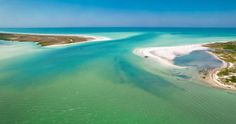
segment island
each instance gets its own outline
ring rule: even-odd
[[[9,33],[0,33],[0,40],[12,41],[25,42],[35,42],[42,46],[46,46],[59,45],[75,43],[83,42],[88,41],[102,40],[101,38],[91,36],[87,36],[65,35],[53,35],[35,34],[27,34]]]

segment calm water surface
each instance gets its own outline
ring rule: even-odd
[[[236,40],[236,29],[208,29],[180,28],[26,28],[24,29],[0,29],[0,31],[7,32],[39,33],[56,34],[81,34],[110,37],[111,41],[85,43],[66,47],[54,48],[41,47],[31,43],[23,43],[0,41],[0,124],[108,124],[223,124],[236,124],[236,93],[210,87],[199,79],[194,69],[175,69],[161,66],[157,63],[141,58],[133,54],[132,50],[138,47],[171,46],[178,45]],[[180,65],[197,66],[207,65],[220,66],[218,61],[206,54],[198,53],[192,53],[183,57],[177,58],[176,63]],[[207,61],[199,61],[208,57]]]

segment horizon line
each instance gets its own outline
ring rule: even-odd
[[[40,26],[38,27],[0,27],[0,29],[9,29],[13,28],[11,29],[16,28],[30,28],[28,29],[33,28],[236,28],[236,25],[235,27],[231,27],[225,26],[226,27],[220,26],[214,26],[216,27],[211,26],[207,27],[208,26],[196,26],[192,27],[182,26],[183,27],[179,26],[175,26],[171,27],[165,26],[140,26],[141,27],[137,26],[44,26],[40,27]]]

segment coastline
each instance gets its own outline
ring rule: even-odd
[[[150,60],[155,61],[163,65],[164,66],[174,68],[179,68],[179,69],[183,68],[187,68],[188,67],[174,65],[173,62],[173,61],[176,57],[186,55],[194,51],[200,50],[204,50],[205,51],[211,55],[216,59],[222,62],[222,64],[220,67],[212,69],[213,70],[208,70],[207,74],[205,79],[202,78],[204,82],[208,83],[211,86],[218,88],[230,90],[234,90],[235,92],[236,88],[235,85],[231,84],[227,84],[220,81],[219,80],[218,74],[221,69],[231,67],[233,63],[227,62],[221,59],[214,53],[210,51],[212,49],[209,47],[204,46],[212,43],[207,43],[205,44],[200,44],[186,45],[178,46],[162,47],[158,47],[142,48],[138,48],[133,51],[133,53],[139,56],[148,59],[152,59]]]
[[[221,69],[228,68],[233,65],[232,64],[232,63],[227,62],[221,59],[215,54],[209,51],[207,52],[213,56],[213,57],[222,62],[222,65],[219,67],[209,71],[209,74],[207,75],[206,82],[210,84],[212,86],[218,88],[230,90],[235,90],[236,92],[236,87],[233,85],[226,84],[220,81],[219,80],[219,76],[217,75]]]
[[[67,35],[70,36],[82,36],[80,37],[84,36],[89,37],[93,37],[94,39],[93,40],[89,40],[81,42],[70,43],[64,44],[59,44],[46,46],[43,47],[52,48],[56,48],[69,46],[74,45],[86,43],[93,42],[106,41],[113,40],[111,38],[105,37],[95,36],[81,35]]]
[[[107,37],[95,36],[86,35],[74,34],[47,34],[29,33],[24,33],[4,32],[0,32],[1,35],[3,35],[2,37],[0,36],[1,39],[0,40],[6,41],[21,42],[34,42],[41,46],[46,47],[52,48],[53,47],[60,47],[77,44],[91,42],[102,41],[106,41],[111,40],[111,39]],[[3,38],[5,38],[4,35],[10,35],[5,39]],[[25,38],[22,38],[23,37]]]

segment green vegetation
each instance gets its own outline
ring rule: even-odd
[[[226,62],[230,63],[234,66],[224,68],[220,70],[219,71],[217,75],[218,75],[221,82],[224,83],[231,84],[236,83],[236,51],[236,41],[231,41],[233,42],[221,43],[216,43],[204,45],[206,47],[207,47],[211,48],[212,52],[216,54],[218,57]]]
[[[230,80],[232,83],[236,83],[236,76],[232,76],[231,75]]]
[[[0,40],[5,40],[9,39],[9,36],[8,35],[0,34]]]
[[[228,44],[223,45],[223,49],[225,50],[229,50],[229,52],[231,52],[235,53],[236,51],[236,49],[235,44],[230,43]]]
[[[230,74],[230,72],[228,68],[225,68],[221,70],[217,75],[220,76],[225,76]]]
[[[82,42],[90,40],[94,40],[94,38],[88,37],[72,36],[62,36],[46,35],[39,35],[23,34],[16,34],[4,33],[0,33],[0,40],[14,41],[23,42],[35,42],[39,44],[39,45],[46,46],[60,44],[66,44],[73,43]]]

